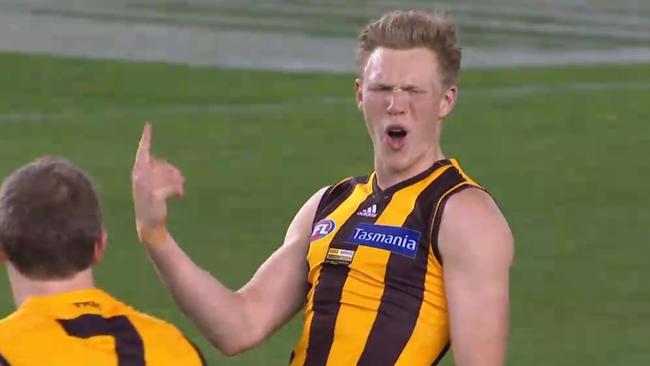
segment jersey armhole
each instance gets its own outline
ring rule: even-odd
[[[475,188],[487,192],[484,188],[468,181],[463,181],[450,189],[441,197],[434,211],[430,227],[429,237],[433,254],[440,266],[442,266],[443,262],[439,247],[438,238],[441,220],[448,199],[454,194],[469,188]]]
[[[348,196],[344,193],[349,190],[349,183],[355,178],[351,177],[348,177],[328,187],[321,198],[314,217],[313,224],[319,221],[331,213],[338,205],[341,201]]]
[[[316,219],[319,215],[319,213],[323,210],[327,203],[327,199],[336,185],[330,185],[325,191],[322,195],[318,204],[315,216],[315,220],[313,221],[317,221]]]

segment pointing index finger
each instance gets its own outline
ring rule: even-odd
[[[150,154],[152,135],[152,127],[150,122],[147,122],[144,127],[143,133],[141,137],[136,155],[136,159],[135,164],[137,166],[143,164],[148,164],[150,160]]]

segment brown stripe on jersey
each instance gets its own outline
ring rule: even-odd
[[[9,362],[0,354],[0,366],[10,366]]]
[[[377,180],[375,174],[373,181],[373,188],[375,192],[380,192],[387,196],[397,191],[413,184],[429,176],[434,172],[440,168],[446,165],[451,165],[452,163],[449,159],[444,159],[435,162],[431,167],[419,174],[410,178],[400,182],[383,190],[378,186]]]
[[[339,184],[335,184],[337,185],[332,185],[328,187],[322,195],[316,210],[316,214],[314,219],[313,221],[314,223],[321,219],[323,217],[319,217],[319,213],[323,211],[324,207],[328,204],[328,199],[330,196],[333,190],[338,187]]]
[[[387,265],[385,277],[385,286],[377,316],[369,335],[366,345],[358,363],[359,366],[394,365],[410,337],[416,324],[420,309],[423,300],[429,248],[428,228],[433,210],[443,194],[460,182],[464,180],[456,169],[450,168],[445,171],[419,194],[413,210],[405,220],[403,227],[421,231],[416,258],[412,259],[395,253],[391,253]]]
[[[450,343],[447,343],[445,347],[443,348],[438,356],[434,361],[431,366],[435,366],[439,364],[439,363],[444,357],[448,351],[450,347]]]
[[[348,178],[341,181],[327,189],[320,201],[315,215],[314,222],[315,223],[329,215],[346,199],[350,196],[357,184],[366,184],[369,178],[367,175],[362,177],[358,177]]]
[[[326,364],[333,343],[335,326],[340,307],[342,292],[349,270],[348,265],[337,265],[324,263],[315,289],[313,300],[313,314],[304,366],[321,366]],[[344,242],[359,222],[374,223],[391,200],[377,201],[374,195],[370,195],[360,204],[354,212],[341,227],[332,240],[329,247],[338,249],[355,250],[356,245]],[[373,204],[377,204],[377,216],[372,218],[355,214],[359,211]]]
[[[442,197],[437,205],[432,222],[431,228],[429,232],[430,240],[432,247],[432,251],[435,257],[442,266],[442,258],[441,254],[439,250],[438,241],[438,233],[444,209],[447,201],[453,194],[461,191],[468,188],[475,187],[473,188],[484,189],[480,187],[473,185],[466,181],[458,183],[457,187],[450,187],[450,190]]]
[[[367,184],[369,176],[361,176],[357,177],[347,178],[329,187],[324,193],[317,208],[313,222],[314,226],[319,221],[331,214],[339,205],[351,195],[354,189],[357,184]],[[312,284],[310,282],[308,290],[311,289]],[[310,266],[307,263],[307,268]]]

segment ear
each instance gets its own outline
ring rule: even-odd
[[[355,92],[357,108],[362,111],[363,103],[363,83],[362,79],[356,77],[355,82]]]
[[[99,239],[95,242],[95,247],[93,261],[93,265],[95,265],[99,264],[102,260],[104,256],[107,244],[107,234],[106,230],[102,228],[101,234]]]
[[[439,108],[440,112],[439,114],[441,119],[445,118],[450,114],[454,107],[456,103],[458,91],[458,87],[456,85],[452,85],[446,90],[440,100],[440,104]]]

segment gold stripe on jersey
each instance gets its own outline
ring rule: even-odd
[[[340,223],[342,223],[355,212],[357,208],[372,192],[372,174],[370,178],[361,182],[356,184],[349,195],[328,217],[336,223],[334,230],[326,236],[310,243],[307,256],[308,263],[323,263],[326,259],[330,243],[333,237],[337,234],[341,227]],[[307,347],[313,319],[313,304],[315,290],[318,285],[318,280],[322,266],[311,266],[308,276],[308,281],[311,286],[307,296],[307,303],[305,309],[305,327],[301,337],[295,349],[291,365],[303,365],[305,361]]]
[[[383,284],[387,265],[391,252],[386,250],[363,246],[357,246],[355,258],[350,265],[350,270],[344,286],[341,301],[342,305],[351,305],[342,307],[337,318],[333,344],[328,359],[327,366],[333,366],[348,364],[356,364],[363,351],[364,346],[376,317],[384,290]],[[443,166],[426,178],[395,193],[374,224],[381,225],[401,226],[412,211],[419,194],[445,171],[450,166]],[[348,325],[354,323],[354,328]]]
[[[405,346],[412,337],[414,328],[423,321],[418,317],[423,307],[428,306],[426,300],[427,296],[439,307],[433,309],[433,319],[447,317],[444,297],[439,297],[434,294],[426,293],[429,267],[429,256],[431,244],[428,236],[423,235],[418,246],[418,256],[411,261],[402,256],[392,255],[387,265],[388,269],[385,281],[385,288],[377,319],[369,336],[358,364],[360,366],[394,365],[400,357],[409,357],[405,352]],[[463,179],[455,168],[447,170],[421,193],[416,202],[416,206],[402,227],[419,229],[425,234],[431,222],[431,216],[435,206],[445,192]],[[445,348],[448,336],[448,328],[444,321],[432,321],[427,318],[429,327],[427,337],[415,340],[429,350],[425,355],[428,360],[423,364],[430,365]],[[450,165],[449,161],[444,161],[443,165]],[[433,273],[441,276],[441,272]]]
[[[469,184],[478,188],[482,188],[479,184],[465,173],[460,166],[456,159],[449,159],[452,164],[462,176]]]
[[[418,315],[418,320],[415,325],[413,332],[396,362],[394,366],[428,365],[432,364],[431,357],[431,349],[442,349],[441,353],[447,352],[444,345],[449,343],[449,336],[441,337],[436,343],[430,333],[430,329],[434,326],[448,328],[448,323],[447,308],[439,299],[445,299],[444,287],[443,280],[441,275],[442,271],[438,262],[433,255],[429,255],[428,261],[423,304]],[[425,341],[428,337],[432,341]]]
[[[418,320],[412,334],[395,366],[425,365],[431,363],[430,348],[438,348],[443,344],[447,344],[433,363],[439,361],[449,348],[449,341],[448,336],[436,345],[420,341],[428,338],[431,325],[437,323],[448,327],[448,316],[439,316],[447,313],[446,303],[440,299],[446,299],[441,264],[434,254],[434,247],[437,252],[437,232],[441,218],[440,208],[451,194],[457,192],[459,188],[475,186],[480,188],[475,182],[467,177],[462,171],[455,160],[450,161],[464,180],[445,191],[438,201],[433,214],[431,228],[429,233],[432,243],[428,258],[427,273],[423,303],[418,316]]]

